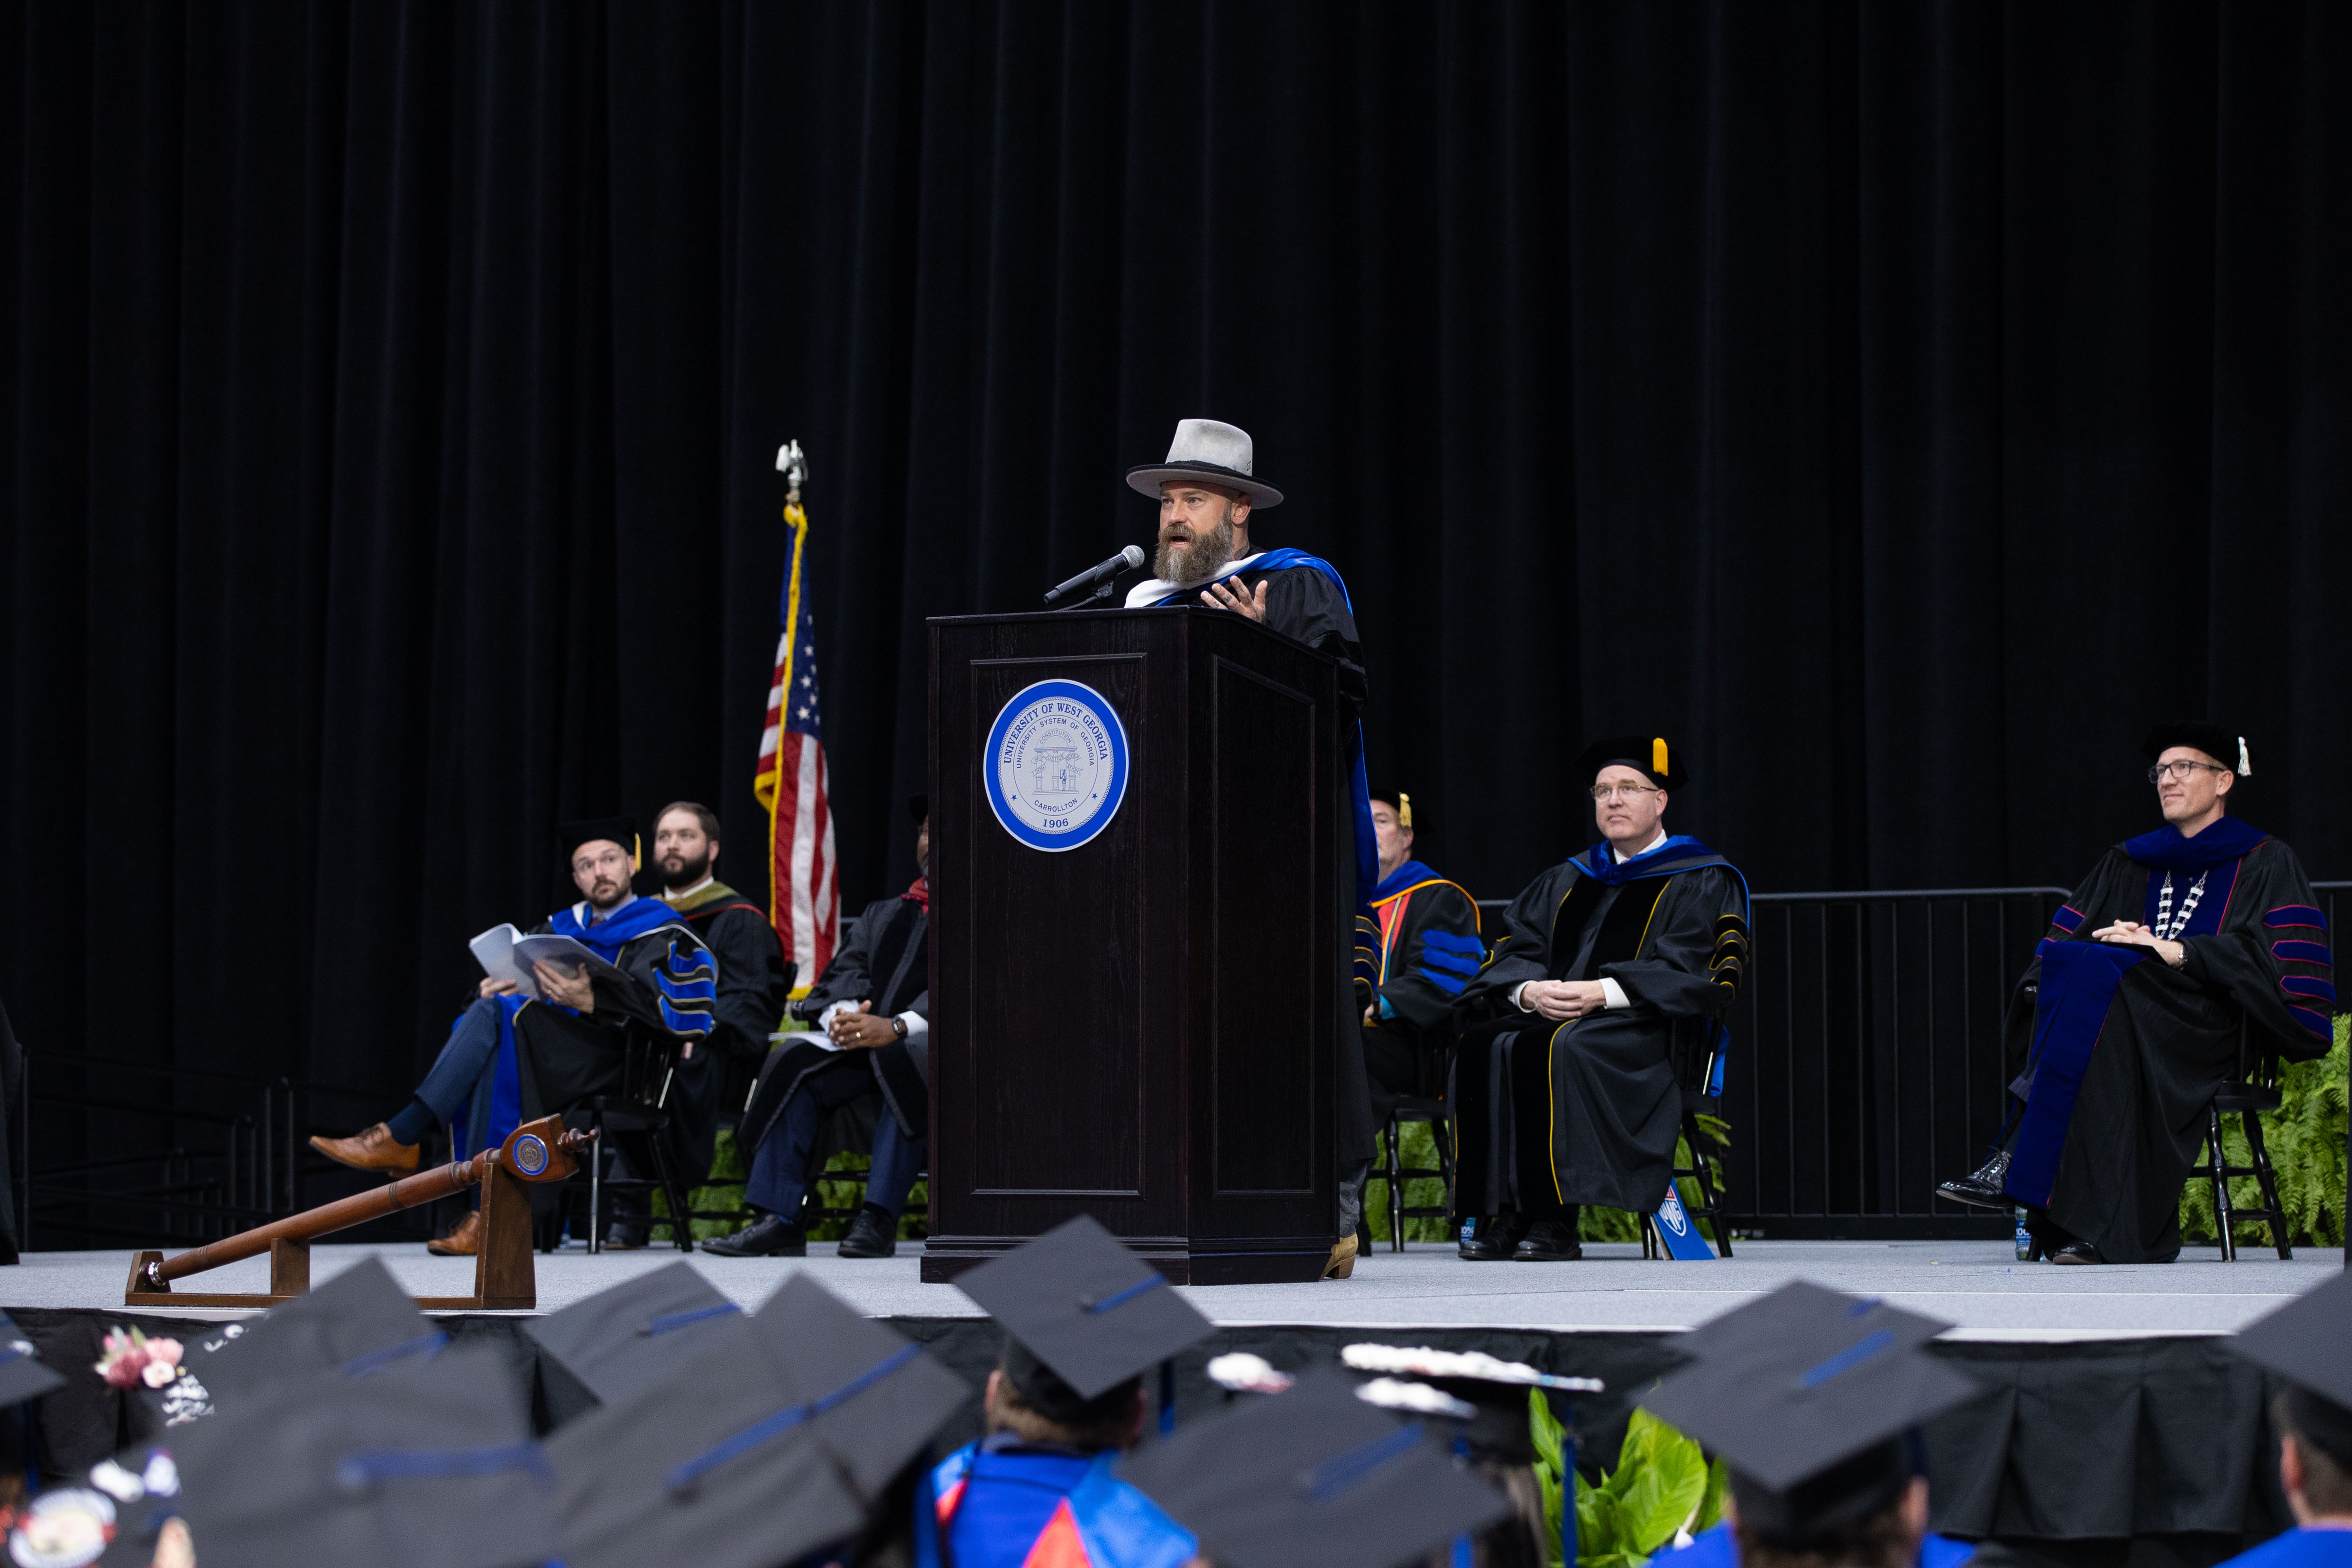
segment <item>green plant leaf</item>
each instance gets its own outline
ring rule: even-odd
[[[1556,1478],[1562,1467],[1562,1426],[1554,1416],[1544,1390],[1531,1386],[1528,1391],[1530,1433],[1538,1465],[1548,1467]]]
[[[1706,1490],[1706,1466],[1696,1445],[1669,1431],[1654,1436],[1647,1462],[1641,1465],[1633,1483],[1618,1500],[1619,1548],[1646,1557],[1670,1540],[1700,1505]]]
[[[1583,1483],[1580,1476],[1576,1492],[1578,1518],[1578,1555],[1580,1564],[1591,1564],[1599,1560],[1607,1560],[1621,1551],[1616,1500],[1607,1490]],[[1554,1551],[1558,1542],[1557,1515],[1549,1521]]]
[[[1727,1487],[1727,1461],[1718,1453],[1708,1466],[1706,1489],[1697,1517],[1690,1527],[1692,1533],[1696,1534],[1711,1528],[1721,1521],[1723,1500]]]

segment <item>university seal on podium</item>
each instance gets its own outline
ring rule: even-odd
[[[1073,850],[1090,841],[1107,826],[1121,804],[1129,775],[1129,746],[1122,724],[1108,700],[1088,685],[1067,680],[1049,680],[1027,686],[1010,699],[992,725],[982,767],[984,788],[992,810],[1007,832],[1027,846],[1048,852]]]

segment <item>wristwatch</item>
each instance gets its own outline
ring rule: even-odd
[[[894,1017],[892,1020],[896,1040],[904,1041],[908,1037],[908,1028],[902,1017]]]

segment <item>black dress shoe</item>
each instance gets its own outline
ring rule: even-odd
[[[2075,1241],[2057,1248],[2050,1255],[2052,1263],[2063,1265],[2100,1265],[2105,1261],[2090,1242]]]
[[[845,1258],[874,1259],[889,1258],[895,1256],[897,1220],[877,1207],[867,1204],[860,1208],[846,1237],[838,1244],[838,1255]]]
[[[1576,1228],[1565,1221],[1547,1219],[1531,1225],[1513,1254],[1515,1261],[1556,1261],[1580,1260],[1582,1254]]]
[[[2016,1201],[2004,1194],[2002,1189],[2011,1157],[2008,1150],[1997,1151],[1980,1168],[1967,1176],[1940,1184],[1937,1189],[1939,1195],[1951,1200],[1977,1207],[2001,1209],[2013,1208]]]
[[[704,1239],[698,1244],[703,1251],[721,1257],[806,1257],[804,1232],[796,1225],[789,1224],[777,1215],[763,1215],[751,1226],[732,1235]]]
[[[1528,1222],[1518,1215],[1507,1213],[1500,1216],[1482,1217],[1473,1220],[1459,1244],[1459,1255],[1462,1260],[1475,1261],[1509,1260],[1528,1228]]]

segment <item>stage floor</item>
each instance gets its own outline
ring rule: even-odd
[[[1955,1323],[1950,1338],[2046,1342],[2232,1332],[2343,1269],[2342,1249],[2300,1249],[2291,1263],[2264,1249],[2224,1265],[2210,1248],[2190,1250],[2174,1266],[2074,1268],[2018,1263],[2009,1242],[1741,1241],[1735,1258],[1699,1265],[1642,1260],[1635,1246],[1588,1246],[1588,1259],[1575,1264],[1464,1264],[1449,1244],[1415,1244],[1402,1255],[1378,1249],[1344,1282],[1188,1288],[1186,1293],[1220,1325],[1412,1326],[1612,1332],[1687,1329],[1794,1278],[1876,1298]],[[639,1271],[687,1257],[714,1285],[748,1308],[764,1300],[789,1272],[804,1270],[867,1316],[940,1319],[983,1315],[954,1285],[920,1283],[919,1245],[888,1260],[840,1260],[823,1243],[804,1260],[722,1259],[667,1249],[590,1256],[583,1249],[536,1257],[541,1310],[555,1310]],[[18,1267],[0,1270],[0,1306],[121,1310],[129,1251],[30,1252]],[[412,1295],[463,1294],[472,1288],[473,1260],[431,1258],[419,1242],[388,1246],[318,1246],[311,1256],[314,1282],[372,1253],[381,1257]],[[258,1291],[267,1288],[267,1260],[257,1259],[208,1273],[187,1289]],[[236,1312],[191,1311],[198,1318],[233,1318]]]

